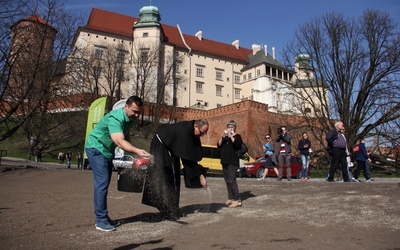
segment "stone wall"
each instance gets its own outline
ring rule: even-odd
[[[208,119],[210,126],[207,135],[202,137],[202,144],[212,145],[216,145],[226,125],[230,120],[234,120],[238,124],[236,132],[240,134],[249,148],[249,153],[252,157],[259,156],[263,154],[262,146],[265,142],[265,135],[270,132],[274,142],[277,136],[277,131],[279,127],[285,125],[293,136],[292,143],[292,150],[294,155],[298,155],[297,145],[303,131],[310,131],[302,117],[274,113],[268,112],[268,105],[250,100],[246,100],[241,102],[210,110],[204,110],[184,108],[176,108],[167,112],[166,109],[162,112],[164,117],[172,117],[176,121],[191,120],[203,118]],[[312,139],[311,133],[309,133],[310,140],[312,140],[314,150],[320,148],[322,145],[317,145],[317,141]],[[274,146],[277,147],[277,142]]]

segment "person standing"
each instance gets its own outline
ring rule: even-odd
[[[217,147],[221,149],[221,164],[223,168],[223,174],[227,189],[228,193],[228,200],[226,201],[226,205],[231,208],[238,207],[242,206],[242,202],[240,196],[238,185],[236,179],[236,174],[239,167],[239,157],[235,152],[240,149],[243,142],[240,134],[236,134],[237,123],[231,119],[228,123],[226,128],[219,139]]]
[[[334,129],[330,130],[326,136],[326,138],[328,145],[327,149],[330,154],[332,158],[331,161],[331,165],[327,179],[327,181],[332,182],[334,181],[334,176],[336,169],[340,166],[343,177],[344,182],[350,182],[348,171],[347,159],[347,143],[344,134],[345,127],[342,121],[335,122]]]
[[[127,100],[123,108],[112,110],[101,119],[91,132],[88,137],[85,148],[88,159],[91,166],[94,180],[93,184],[94,188],[94,210],[96,221],[95,225],[96,229],[103,231],[113,231],[119,223],[110,219],[107,208],[107,196],[113,168],[112,159],[113,159],[116,146],[121,148],[128,152],[134,153],[141,158],[149,158],[151,155],[147,152],[134,146],[130,142],[130,138],[129,134],[130,130],[135,123],[142,110],[143,102],[138,96],[130,96]]]
[[[302,134],[302,138],[298,143],[298,149],[300,152],[300,156],[302,164],[301,179],[301,181],[305,182],[308,181],[308,168],[310,161],[311,142],[308,138],[308,136],[306,132],[303,132]]]
[[[78,169],[83,168],[83,156],[81,152],[79,150],[77,153],[76,159],[77,157],[77,165]]]
[[[200,120],[183,121],[167,125],[162,125],[156,132],[151,142],[151,147],[150,151],[154,158],[155,163],[153,167],[149,168],[145,181],[142,199],[142,203],[156,208],[160,211],[162,218],[168,220],[177,220],[182,216],[179,208],[180,186],[181,177],[180,176],[180,162],[182,161],[185,181],[192,181],[205,189],[207,186],[205,169],[197,163],[202,159],[203,155],[200,138],[208,132],[209,126],[207,119],[198,119]]]
[[[69,150],[66,154],[66,162],[67,168],[71,168],[72,158],[72,152],[70,151]]]
[[[263,147],[265,151],[264,153],[265,157],[265,169],[262,178],[257,179],[260,180],[265,180],[266,177],[268,173],[268,169],[273,169],[277,176],[279,176],[279,172],[277,168],[276,167],[276,157],[274,153],[274,145],[270,134],[267,134],[265,137],[267,141],[265,145]]]
[[[291,142],[292,136],[288,131],[286,126],[282,126],[278,131],[278,136],[276,140],[279,144],[278,143],[279,149],[278,159],[279,167],[279,174],[277,180],[281,182],[283,175],[283,167],[284,163],[286,165],[287,175],[287,180],[291,182],[291,168],[290,164],[291,160]]]
[[[60,165],[61,164],[64,162],[64,153],[63,152],[59,152],[58,157]]]
[[[370,162],[370,159],[365,146],[365,139],[361,139],[359,145],[359,150],[356,157],[357,165],[357,167],[354,173],[354,178],[358,181],[359,181],[358,178],[361,172],[362,171],[367,182],[371,182],[369,174],[369,171],[367,171],[367,165],[369,160]]]

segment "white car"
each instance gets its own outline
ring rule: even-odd
[[[113,164],[115,169],[122,168],[132,168],[133,166],[133,164],[136,159],[134,156],[130,155],[125,155],[123,157],[119,158],[117,158],[113,159]]]

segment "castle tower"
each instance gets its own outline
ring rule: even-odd
[[[295,62],[295,70],[297,74],[298,78],[298,79],[302,80],[307,79],[313,79],[314,77],[313,69],[310,64],[310,56],[307,54],[300,54],[296,57]]]
[[[11,66],[10,73],[10,80],[9,84],[11,88],[10,94],[16,95],[15,98],[18,98],[18,93],[22,94],[26,92],[26,88],[37,88],[40,92],[40,83],[45,76],[53,57],[54,42],[57,32],[57,30],[50,25],[44,20],[36,15],[34,15],[20,20],[11,26],[11,30],[12,38],[9,58]]]
[[[164,98],[164,86],[162,82],[163,70],[162,64],[163,65],[165,54],[162,42],[164,37],[160,21],[161,20],[160,13],[157,7],[151,5],[142,7],[139,14],[140,20],[134,24],[133,31],[133,53],[136,60],[133,62],[131,75],[134,80],[139,82],[131,84],[134,86],[139,86],[140,88],[147,89],[143,92],[149,93],[146,97],[146,101],[149,101],[159,103],[163,102]]]

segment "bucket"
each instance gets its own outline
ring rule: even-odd
[[[117,185],[117,190],[125,192],[132,192],[141,193],[143,190],[144,182],[147,173],[147,169],[149,165],[149,161],[145,159],[139,159],[134,159],[130,162],[119,162],[115,161],[113,166],[117,167],[118,172]]]
[[[140,169],[142,168],[137,169],[133,168],[126,168],[118,167],[118,173],[117,190],[119,191],[128,192],[132,192],[141,193],[143,190],[144,181],[146,174],[146,170]]]

